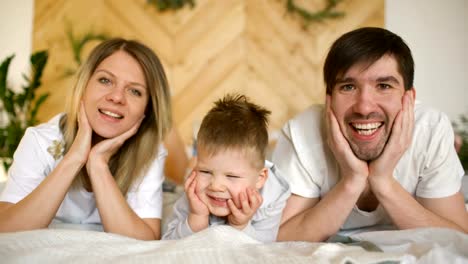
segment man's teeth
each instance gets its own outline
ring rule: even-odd
[[[103,110],[101,110],[102,113],[115,118],[120,119],[124,116],[122,116],[117,114],[109,111]]]
[[[363,124],[353,123],[352,125],[360,135],[370,135],[376,131],[381,125],[381,123],[369,123]]]

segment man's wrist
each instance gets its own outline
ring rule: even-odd
[[[370,187],[375,195],[380,196],[384,196],[387,194],[392,192],[391,190],[393,187],[394,182],[395,184],[395,179],[392,177],[370,177],[369,179],[369,183]]]

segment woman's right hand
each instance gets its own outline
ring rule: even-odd
[[[68,153],[69,155],[73,155],[73,157],[77,159],[83,166],[87,162],[91,146],[92,133],[92,129],[88,121],[83,102],[81,102],[78,117],[78,130],[75,138],[72,144]]]

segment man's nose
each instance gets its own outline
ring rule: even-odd
[[[373,112],[375,112],[376,104],[376,96],[375,92],[372,88],[368,87],[364,87],[366,88],[359,89],[355,96],[354,100],[355,100],[353,108],[354,108],[354,112],[361,114],[365,116]]]

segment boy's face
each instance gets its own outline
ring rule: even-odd
[[[241,150],[233,149],[223,150],[211,155],[205,151],[203,147],[199,145],[197,161],[195,168],[197,172],[197,179],[196,192],[200,199],[208,208],[211,214],[222,217],[232,214],[227,203],[228,199],[232,199],[236,207],[240,208],[239,195],[243,192],[247,198],[246,189],[251,188],[260,189],[263,185],[267,177],[267,169],[263,168],[259,169],[254,167],[252,161],[253,154],[249,154]]]

